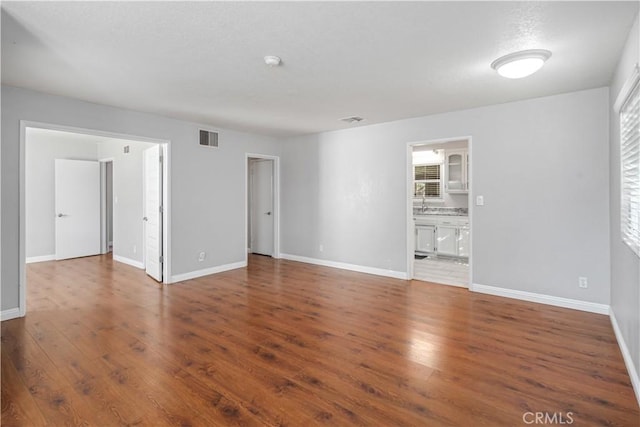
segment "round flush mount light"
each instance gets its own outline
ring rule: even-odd
[[[551,51],[540,49],[532,49],[509,54],[495,60],[491,65],[501,76],[512,79],[522,78],[530,75],[541,69],[545,62],[551,55]]]
[[[277,56],[269,55],[264,57],[264,61],[266,65],[271,66],[273,67],[278,66],[281,64],[281,58]]]

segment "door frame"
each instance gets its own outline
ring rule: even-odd
[[[171,226],[171,191],[169,178],[171,169],[171,141],[127,134],[41,122],[25,120],[20,120],[19,184],[19,288],[19,317],[25,316],[26,312],[26,231],[25,223],[26,213],[25,191],[26,171],[26,128],[36,128],[66,132],[134,141],[162,144],[165,161],[163,167],[163,195],[165,210],[163,220],[163,250],[166,255],[165,262],[163,266],[163,283],[167,284],[171,283]]]
[[[473,145],[471,136],[461,136],[459,137],[452,137],[430,140],[408,142],[406,150],[406,176],[405,180],[406,186],[406,211],[407,273],[407,280],[413,280],[414,276],[415,233],[413,219],[413,147],[420,145],[432,145],[464,140],[468,142],[468,154],[469,160],[468,164],[469,172],[469,176],[472,176],[473,161],[472,160],[472,149]],[[473,260],[473,234],[475,228],[473,224],[473,181],[469,179],[468,198],[469,236],[469,282],[467,288],[471,290],[473,282],[473,268],[472,264]]]
[[[245,153],[244,167],[245,187],[244,202],[245,206],[244,218],[245,224],[243,242],[243,247],[247,247],[250,225],[248,220],[249,210],[249,188],[250,184],[249,177],[249,162],[252,158],[269,160],[273,160],[273,221],[274,225],[273,236],[273,253],[272,257],[277,259],[281,257],[280,252],[280,158],[277,156],[252,153]],[[245,263],[248,263],[248,253],[245,249]]]

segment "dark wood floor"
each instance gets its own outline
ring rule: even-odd
[[[80,425],[213,426],[236,425],[306,426],[315,425],[426,426],[509,426],[524,425],[523,414],[542,411],[579,426],[639,426],[640,414],[608,317],[478,294],[463,289],[418,282],[409,282],[262,257],[251,257],[249,267],[164,287],[145,277],[143,272],[102,256],[28,265],[28,317],[2,322],[2,426]]]

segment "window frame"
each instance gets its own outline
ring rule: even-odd
[[[614,106],[614,110],[618,115],[619,134],[620,176],[620,226],[621,240],[640,258],[640,212],[634,212],[633,207],[640,207],[640,75],[637,63],[630,77],[620,91]],[[637,177],[629,179],[625,171],[634,170]],[[633,120],[630,124],[626,124],[626,120]],[[627,112],[626,108],[634,108]],[[630,127],[632,131],[627,131]]]
[[[431,162],[429,163],[420,163],[412,165],[413,179],[413,196],[414,200],[427,200],[433,202],[441,202],[445,200],[443,195],[444,191],[444,163],[435,163]],[[435,180],[434,179],[428,180],[415,180],[416,172],[416,168],[423,166],[439,166],[439,179]],[[438,182],[439,193],[439,197],[420,196],[416,195],[416,183],[433,183]]]

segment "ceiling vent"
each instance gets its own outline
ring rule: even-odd
[[[200,130],[200,145],[204,146],[217,147],[218,147],[218,133],[204,130]]]
[[[347,123],[355,123],[365,120],[361,117],[357,116],[350,116],[352,117],[347,117],[339,120]]]

